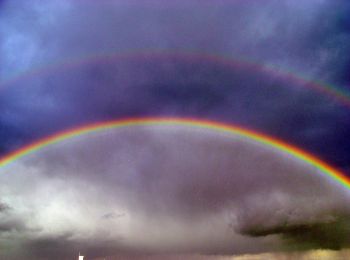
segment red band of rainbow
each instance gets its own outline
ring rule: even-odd
[[[131,126],[160,125],[175,125],[193,127],[207,129],[236,135],[273,148],[279,151],[292,156],[312,166],[313,166],[325,175],[336,181],[348,189],[350,189],[350,178],[340,171],[310,154],[296,147],[279,140],[257,132],[236,126],[212,121],[187,118],[168,118],[151,117],[147,118],[134,118],[103,122],[96,123],[64,131],[59,133],[42,139],[16,151],[15,151],[0,159],[0,169],[13,162],[44,147],[58,143],[64,140],[89,133],[118,128]]]

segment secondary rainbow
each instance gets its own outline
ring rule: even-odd
[[[188,118],[151,118],[135,118],[95,123],[64,131],[59,133],[42,139],[16,151],[15,151],[0,159],[0,169],[17,160],[42,148],[59,142],[67,139],[86,134],[105,130],[131,126],[152,125],[156,126],[159,125],[176,125],[193,127],[207,129],[237,135],[273,148],[292,156],[308,164],[313,166],[325,175],[335,180],[348,189],[350,189],[350,180],[345,174],[314,156],[296,147],[274,138],[260,133],[237,126],[207,120],[203,120]]]
[[[140,50],[138,51],[127,51],[120,53],[102,53],[74,58],[68,61],[67,60],[52,64],[46,65],[45,67],[33,69],[25,73],[19,75],[15,75],[0,83],[0,89],[8,87],[18,82],[25,82],[29,79],[35,77],[39,77],[56,71],[73,69],[86,64],[100,64],[122,60],[139,60],[152,58],[163,59],[169,58],[174,59],[178,59],[186,61],[200,61],[217,63],[232,69],[234,69],[238,67],[253,71],[262,72],[273,75],[282,79],[300,84],[332,99],[338,103],[350,109],[350,92],[342,88],[311,79],[303,75],[298,75],[284,70],[268,64],[262,64],[256,61],[240,59],[202,52],[193,52],[186,50],[167,50],[163,51],[153,50]]]

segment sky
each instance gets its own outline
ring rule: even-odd
[[[0,6],[0,156],[4,155],[49,135],[86,124],[125,118],[153,116],[205,119],[240,126],[277,138],[311,153],[350,176],[350,98],[347,104],[314,87],[317,81],[320,89],[335,88],[350,97],[349,69],[350,63],[350,21],[349,17],[350,5],[346,0],[311,0],[305,1],[281,0],[220,0],[216,1],[178,0],[173,1],[147,0],[143,1],[109,0],[49,0],[44,2],[37,0],[1,0]],[[79,168],[72,173],[72,183],[56,181],[56,171],[68,172],[72,171],[66,157],[75,157],[74,152],[90,143],[89,137],[40,152],[31,157],[33,168],[24,167],[25,157],[12,166],[8,184],[1,184],[0,199],[0,240],[8,241],[8,236],[15,236],[13,251],[4,253],[14,258],[23,253],[22,247],[32,252],[33,259],[38,259],[38,248],[46,247],[42,254],[50,254],[65,246],[77,230],[55,225],[55,219],[38,227],[35,220],[29,224],[17,215],[23,208],[22,202],[6,202],[9,195],[1,192],[7,186],[9,194],[27,180],[38,184],[38,190],[30,186],[18,195],[32,194],[31,202],[34,208],[26,214],[37,214],[41,209],[40,200],[47,181],[58,194],[72,189],[88,176],[87,183],[93,183],[94,173],[86,173],[91,160],[105,168],[125,167],[125,172],[133,167],[129,164],[113,165],[102,159],[108,149],[118,149],[103,141],[94,143],[95,150],[74,164]],[[254,217],[242,213],[249,223],[247,229],[236,230],[243,239],[272,240],[279,245],[280,233],[295,245],[295,236],[300,228],[311,229],[300,224],[297,230],[282,228],[279,222],[265,230],[250,230]],[[258,243],[255,249],[244,247],[232,248],[227,237],[218,236],[216,241],[222,248],[207,248],[208,241],[199,240],[200,245],[190,243],[190,248],[206,253],[250,253],[279,250]],[[175,226],[180,224],[178,237],[183,235],[197,205],[190,199],[182,201],[170,201],[169,206],[175,204]],[[255,183],[265,182],[272,187],[280,185],[289,197],[299,185],[285,185],[274,180],[278,171],[264,174],[266,181],[259,180],[257,160],[245,154],[241,162],[250,159],[252,164],[251,177]],[[115,254],[115,248],[101,248],[101,231],[97,225],[95,250],[89,241],[73,240],[71,252],[82,247],[95,257],[99,257],[98,252],[111,250]],[[347,205],[346,197],[324,193],[325,211]],[[85,198],[103,190],[104,185],[108,185],[107,179],[89,193],[71,194],[62,193],[62,197],[54,202],[47,200],[49,204],[65,203],[69,196]],[[153,229],[157,223],[146,224],[141,216],[149,211],[155,198],[146,196],[145,208],[134,214],[140,214],[139,228]],[[210,181],[202,171],[202,165],[198,165],[189,173],[201,186],[209,185]],[[126,145],[137,154],[147,148],[142,139],[137,139],[139,143]],[[135,175],[131,184],[159,179],[156,169],[154,175],[147,173],[147,180]],[[159,158],[153,154],[147,156],[145,167],[153,167]],[[332,225],[347,225],[347,213],[342,213]],[[208,153],[203,161],[209,169],[215,164]],[[132,212],[141,201],[124,201]],[[117,250],[134,251],[133,247],[118,244]],[[199,224],[193,227],[194,236],[204,232]],[[238,173],[228,183],[240,182],[244,178]],[[118,214],[105,212],[106,219],[119,219]],[[159,218],[167,218],[172,210],[166,207]],[[271,208],[279,205],[272,191]],[[298,162],[286,166],[286,172],[294,170]],[[218,192],[224,202],[231,193]],[[142,188],[134,189],[135,194],[149,193]],[[181,242],[165,240],[173,251],[177,248],[169,245]],[[347,242],[340,241],[337,249],[347,247]],[[87,236],[83,226],[77,225],[83,236]],[[153,139],[154,145],[162,141],[162,136]],[[305,176],[299,189],[307,187]],[[314,232],[319,229],[320,222],[311,227]],[[192,149],[208,149],[196,144]],[[205,199],[204,206],[210,205],[210,198]],[[176,142],[170,144],[173,150],[178,146]],[[304,164],[301,172],[310,171]],[[274,160],[270,157],[268,164],[274,165]],[[36,229],[46,231],[39,236]],[[117,134],[111,139],[116,140],[122,136]],[[96,206],[96,213],[105,210]],[[209,146],[216,146],[214,138]],[[237,191],[238,197],[247,195]],[[263,210],[254,204],[254,210]],[[127,219],[126,215],[121,214],[120,219]],[[262,214],[264,222],[269,217]],[[242,205],[242,212],[249,211]],[[204,219],[209,217],[201,211]],[[182,211],[191,214],[185,217]],[[144,250],[143,241],[138,241]],[[193,135],[188,143],[194,142]],[[252,189],[253,194],[261,191]],[[190,185],[183,180],[182,185]]]

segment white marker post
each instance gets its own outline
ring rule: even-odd
[[[84,256],[81,256],[79,251],[79,256],[78,260],[84,260]]]

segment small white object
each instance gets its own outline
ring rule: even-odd
[[[79,251],[79,256],[78,260],[84,260],[84,256],[81,256]]]

